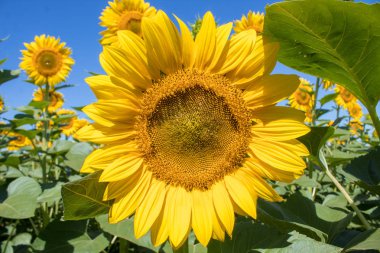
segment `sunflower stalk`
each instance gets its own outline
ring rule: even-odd
[[[321,149],[319,153],[321,162],[325,170],[327,176],[331,179],[334,184],[343,195],[347,201],[349,205],[355,212],[357,216],[362,223],[366,230],[372,229],[371,228],[371,226],[366,219],[354,202],[346,190],[340,183],[332,173],[329,168],[325,159],[322,149]]]
[[[43,156],[41,166],[42,167],[43,179],[43,183],[47,183],[47,156],[46,152],[48,148],[48,143],[49,139],[48,132],[49,121],[47,119],[46,121],[48,114],[48,108],[49,104],[44,108],[43,113],[44,122],[43,127],[42,144]],[[46,88],[43,92],[43,100],[47,102],[50,102],[49,91],[50,87],[49,84],[46,84]]]
[[[373,123],[373,125],[375,129],[378,134],[380,133],[380,120],[378,116],[376,111],[376,107],[374,106],[368,106],[366,107],[371,118]]]

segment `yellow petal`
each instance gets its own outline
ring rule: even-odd
[[[225,184],[229,193],[229,194],[236,204],[246,213],[253,218],[256,218],[256,200],[257,196],[253,195],[252,194],[241,181],[231,175],[229,175],[225,177]]]
[[[122,198],[126,193],[131,191],[136,185],[140,180],[146,170],[143,166],[143,168],[137,171],[129,177],[119,181],[109,182],[107,186],[103,195],[103,201],[111,200],[117,198]]]
[[[216,24],[213,16],[211,12],[207,12],[203,17],[201,27],[199,32],[196,37],[195,42],[194,51],[195,49],[195,57],[194,68],[202,70],[207,69],[213,59],[215,51],[216,37]]]
[[[226,60],[223,65],[221,69],[218,73],[223,75],[233,70],[243,63],[246,58],[253,53],[254,48],[256,40],[256,32],[252,29],[238,33],[232,36]]]
[[[243,63],[238,66],[235,70],[227,74],[227,77],[238,87],[242,89],[246,89],[249,83],[261,77],[270,73],[273,69],[276,64],[277,57],[277,53],[279,48],[279,44],[266,41],[267,40],[261,36],[263,35],[259,35],[256,37],[256,41],[254,49],[251,55],[246,58]]]
[[[223,226],[227,232],[230,237],[232,236],[232,230],[233,232],[235,218],[234,213],[233,206],[230,200],[229,195],[225,187],[226,187],[224,183],[225,182],[219,182],[214,184],[212,188],[213,198],[214,207],[217,215]]]
[[[109,223],[116,223],[128,217],[134,213],[136,209],[144,198],[146,193],[149,188],[152,176],[151,172],[147,171],[131,191],[126,193],[126,195],[120,198],[116,198],[111,207],[109,213]]]
[[[168,197],[167,205],[169,206],[168,215],[167,219],[169,219],[169,237],[173,247],[178,249],[186,240],[190,231],[191,227],[190,223],[191,219],[191,215],[192,201],[191,194],[181,187],[170,187],[168,191],[167,199]]]
[[[215,53],[209,68],[212,72],[219,72],[221,67],[222,67],[226,59],[229,47],[229,41],[228,41],[231,31],[233,25],[231,21],[230,23],[225,24],[218,27],[217,26],[216,35],[216,48]]]
[[[169,235],[169,226],[170,218],[168,215],[169,210],[169,206],[167,203],[167,198],[168,200],[167,196],[164,202],[163,207],[158,217],[154,223],[151,229],[151,238],[153,245],[157,247],[158,246],[165,242]]]
[[[109,182],[122,180],[130,176],[140,169],[144,161],[141,154],[137,153],[130,153],[126,154],[122,157],[117,159],[110,164],[103,170],[102,174],[99,179],[100,182]]]
[[[225,232],[222,226],[222,224],[217,215],[214,209],[211,210],[212,216],[212,221],[213,235],[212,233],[213,238],[218,240],[220,241],[224,241],[225,237]]]
[[[310,131],[310,128],[306,126],[303,122],[294,121],[288,120],[290,121],[282,120],[274,120],[265,124],[258,123],[251,127],[251,132],[255,135],[265,139],[277,141],[282,141],[289,140],[297,138],[306,134]]]
[[[290,107],[276,106],[269,106],[267,107],[259,108],[252,113],[254,121],[258,121],[264,124],[270,123],[270,122],[278,120],[285,121],[293,121],[304,122],[305,117],[305,113],[304,112]]]
[[[208,191],[203,192],[198,190],[193,190],[192,193],[193,204],[192,207],[192,226],[195,234],[198,240],[202,245],[206,246],[211,238],[212,234],[212,215],[211,211],[213,207],[211,196]]]
[[[185,68],[192,68],[194,63],[195,58],[194,51],[194,44],[195,44],[190,31],[184,22],[176,16],[175,16],[181,30],[182,42],[182,62]]]
[[[146,44],[147,52],[147,57],[149,62],[154,68],[159,70],[166,74],[174,73],[181,67],[182,59],[182,47],[178,31],[174,24],[173,24],[165,13],[161,11],[157,11],[157,15],[151,18],[147,18],[142,20],[142,28],[144,40]]]
[[[288,97],[298,88],[299,82],[298,76],[294,75],[286,75],[278,74],[264,77],[258,81],[253,83],[247,88],[243,94],[243,97],[246,102],[248,108],[253,109],[270,105],[272,105]]]
[[[115,99],[115,94],[118,94],[118,98],[130,98],[130,95],[128,91],[117,86],[112,83],[110,77],[105,75],[95,75],[97,76],[92,76],[85,79],[86,83],[88,83],[95,95],[98,99]]]
[[[251,150],[255,155],[257,157],[261,160],[276,168],[288,171],[300,170],[306,168],[305,163],[301,157],[292,150],[295,149],[299,149],[293,145],[290,145],[284,142],[278,142],[253,138],[249,146]]]
[[[112,46],[104,47],[103,51],[100,55],[100,62],[103,68],[108,75],[123,78],[130,81],[134,86],[138,87],[143,90],[148,89],[151,85],[151,79],[147,76],[150,76],[145,72],[140,72],[142,67],[138,65],[138,62],[134,62],[129,59],[127,54],[122,50],[116,47]]]
[[[149,190],[141,204],[137,209],[134,218],[134,232],[137,239],[144,235],[151,227],[156,220],[160,213],[166,196],[165,184],[164,182],[153,179]]]
[[[247,187],[253,188],[258,196],[268,201],[281,201],[283,200],[281,196],[279,196],[277,192],[264,180],[256,173],[254,171],[244,167],[242,167],[236,172],[235,176],[241,180],[242,182],[246,182],[246,187],[249,188]]]
[[[76,138],[82,141],[87,141],[99,144],[120,144],[120,142],[126,142],[136,136],[136,133],[134,129],[133,125],[129,125],[119,124],[111,127],[107,127],[97,124],[92,124],[83,127],[76,132]]]
[[[104,147],[96,150],[91,153],[91,154],[87,156],[83,164],[80,173],[91,173],[95,170],[102,170],[106,167],[112,162],[116,159],[120,157],[124,154],[131,152],[138,152],[139,150],[136,142],[132,141],[125,144],[108,147]]]

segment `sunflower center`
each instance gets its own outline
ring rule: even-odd
[[[353,96],[349,91],[345,90],[341,93],[341,95],[343,99],[346,103],[351,101],[353,98]]]
[[[302,105],[307,105],[309,103],[310,99],[310,95],[307,93],[303,91],[300,91],[299,93],[298,91],[297,102]]]
[[[56,52],[52,50],[42,50],[41,52],[36,55],[35,62],[36,65],[39,73],[45,76],[49,76],[54,75],[58,72],[61,67],[62,63],[62,58],[59,53]]]
[[[141,20],[143,16],[143,14],[137,11],[126,11],[121,17],[118,26],[120,31],[121,30],[129,30],[141,36]]]
[[[136,127],[139,132],[141,147],[145,155],[145,159],[155,178],[176,186],[181,186],[189,190],[195,188],[203,190],[208,189],[214,183],[235,170],[241,165],[245,155],[250,137],[250,127],[249,114],[239,91],[230,84],[227,79],[221,76],[212,75],[190,71],[180,71],[164,78],[147,92],[143,100],[144,106]]]

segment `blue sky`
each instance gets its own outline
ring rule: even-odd
[[[98,25],[100,13],[107,6],[107,1],[99,0],[67,0],[63,1],[41,0],[0,0],[0,22],[2,26],[0,32],[0,38],[10,36],[8,40],[0,44],[0,59],[8,58],[8,60],[2,67],[8,69],[17,69],[21,55],[20,50],[24,48],[23,43],[32,41],[35,35],[44,34],[60,37],[73,51],[73,57],[76,62],[66,83],[76,85],[76,87],[63,90],[66,108],[73,106],[83,106],[96,100],[83,78],[89,76],[88,71],[103,73],[98,60],[98,56],[102,49],[98,41],[100,37],[99,32],[104,29]],[[197,0],[187,1],[153,0],[149,2],[158,9],[162,9],[169,14],[175,14],[185,21],[192,23],[197,15],[203,15],[206,11],[211,10],[219,23],[224,23],[241,18],[242,14],[246,14],[249,10],[258,11],[264,11],[265,6],[277,1],[219,0]],[[7,106],[12,107],[24,105],[30,101],[35,86],[24,82],[26,75],[22,74],[19,78],[0,86],[0,93],[3,97]],[[274,72],[281,73],[296,73],[295,71],[278,64]],[[307,78],[308,76],[299,74]]]

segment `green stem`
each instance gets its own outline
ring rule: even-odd
[[[317,117],[316,112],[316,108],[318,99],[318,95],[320,87],[321,79],[318,77],[316,81],[315,86],[314,101],[312,109],[312,126],[315,126],[316,124]]]
[[[377,114],[376,110],[376,106],[367,106],[367,109],[371,118],[375,129],[378,134],[380,134],[380,120]]]
[[[19,221],[17,220],[13,227],[12,228],[7,239],[5,244],[4,247],[5,252],[7,251],[7,247],[11,239],[14,232]]]
[[[180,248],[176,249],[175,250],[172,246],[173,253],[189,253],[189,251],[188,240],[186,240],[182,246]]]
[[[44,101],[49,102],[49,103],[44,109],[43,113],[44,123],[42,141],[42,149],[44,153],[43,155],[41,167],[42,167],[43,179],[43,183],[47,183],[47,156],[46,152],[48,148],[48,144],[49,140],[48,131],[49,123],[50,123],[48,119],[48,107],[50,103],[49,91],[49,87],[50,88],[48,84],[46,84],[46,88],[43,92]]]
[[[127,240],[122,238],[119,238],[119,253],[128,253],[129,251],[129,244]]]

